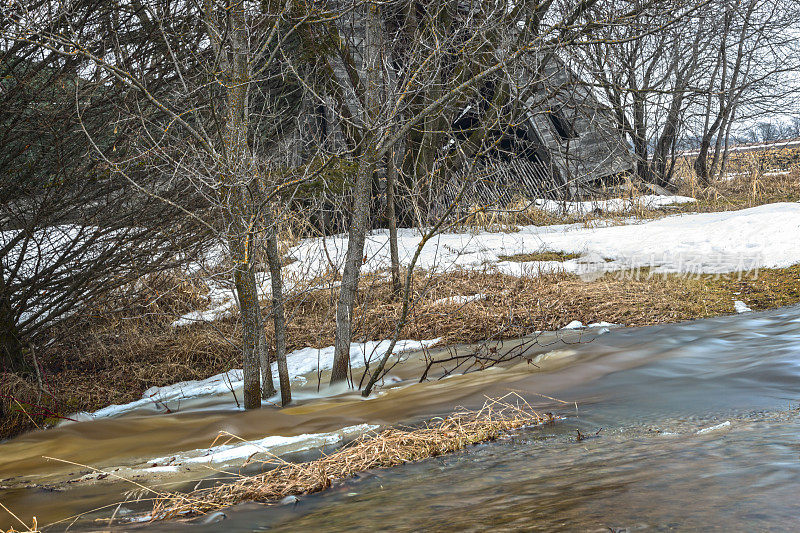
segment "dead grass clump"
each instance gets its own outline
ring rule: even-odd
[[[546,261],[553,261],[562,262],[579,258],[581,254],[568,253],[557,251],[543,251],[539,252],[514,254],[512,255],[501,255],[497,257],[500,261],[523,262]]]
[[[458,451],[470,445],[493,440],[510,431],[553,420],[552,415],[540,415],[518,396],[515,403],[508,402],[507,398],[489,399],[479,411],[461,411],[440,419],[433,419],[422,427],[409,429],[393,428],[360,437],[337,452],[309,462],[290,463],[274,457],[265,462],[265,466],[274,468],[264,473],[240,478],[233,482],[184,494],[173,493],[157,498],[151,517],[162,520],[207,513],[245,501],[273,502],[290,495],[309,494],[321,491],[340,481],[370,469],[390,467]]]
[[[21,427],[43,427],[47,421],[54,419],[53,402],[51,397],[39,390],[33,378],[25,379],[15,374],[9,373],[0,373],[0,438],[12,435]]]

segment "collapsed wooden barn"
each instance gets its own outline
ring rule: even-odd
[[[562,62],[553,59],[548,68],[546,81],[540,81],[538,94],[512,102],[518,109],[519,121],[487,133],[488,137],[495,137],[496,148],[467,167],[435,177],[440,181],[425,188],[433,193],[425,200],[431,208],[437,211],[460,196],[462,205],[496,206],[509,204],[524,199],[577,199],[633,170],[634,162],[632,153],[622,134],[615,128],[611,111],[600,103],[589,86],[585,84]],[[312,132],[329,143],[327,151],[346,153],[347,149],[338,132],[335,113],[329,107],[317,105],[309,112],[305,132]],[[466,105],[461,113],[450,125],[457,142],[482,120],[477,106]],[[454,150],[452,139],[438,148],[442,151]],[[376,181],[376,188],[381,189],[381,178],[386,169],[380,169]],[[337,70],[337,77],[346,75],[343,67]]]
[[[462,196],[469,203],[481,206],[507,205],[522,199],[579,199],[605,184],[609,184],[635,168],[633,155],[621,132],[615,127],[610,109],[600,103],[591,89],[563,62],[553,56],[545,67],[545,76],[538,80],[534,92],[524,85],[518,88],[520,95],[513,104],[520,108],[520,121],[504,131],[496,150],[473,169],[456,173],[448,178],[442,201],[451,201],[465,185],[469,189]]]
[[[397,149],[400,157],[377,166],[373,182],[374,214],[383,210],[385,174],[390,164],[397,168],[404,198],[415,196],[428,215],[440,213],[458,198],[459,212],[479,206],[501,206],[536,199],[579,199],[635,169],[633,154],[610,109],[601,103],[590,84],[586,83],[555,53],[531,53],[525,64],[515,66],[459,95],[436,119],[443,121],[431,142],[435,163],[420,171],[407,159],[414,156],[412,131]],[[333,156],[345,162],[352,159],[357,148],[344,130],[356,124],[359,128],[365,112],[363,99],[353,89],[364,81],[363,53],[365,31],[362,16],[352,11],[335,19],[342,28],[336,39],[348,36],[347,42],[336,41],[340,50],[324,51],[325,92],[318,89],[302,96],[296,132],[280,150],[286,154],[288,167],[307,167],[314,158]],[[340,219],[332,229],[329,222],[320,221],[326,232],[345,229],[347,215],[340,197],[348,192],[338,184],[322,183],[314,188],[323,198],[315,197],[312,218]],[[483,149],[466,163],[451,164],[447,154],[459,152],[474,133],[482,128]],[[391,86],[402,76],[400,61],[385,60],[382,65],[383,84]],[[401,207],[401,224],[425,221],[423,217],[405,217]],[[489,106],[502,109],[491,120],[487,120]],[[304,209],[313,205],[309,197],[301,195]],[[505,97],[498,102],[498,93]]]

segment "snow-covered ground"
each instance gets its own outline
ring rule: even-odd
[[[195,410],[201,406],[209,408],[231,408],[235,406],[234,394],[242,399],[243,374],[241,369],[234,369],[228,372],[215,375],[203,380],[192,380],[161,387],[153,387],[145,391],[141,399],[122,405],[112,405],[91,413],[80,413],[70,416],[73,420],[81,421],[118,416],[133,413],[161,413],[182,410],[181,405],[191,401]],[[334,346],[320,349],[304,348],[293,352],[287,355],[287,362],[290,378],[295,386],[302,386],[314,373],[332,369],[333,364]],[[369,363],[377,360],[384,355],[390,344],[389,340],[352,343],[350,350],[350,364],[353,369],[363,368]],[[420,350],[435,345],[440,339],[418,341],[410,340],[399,340],[393,350],[394,354]],[[277,363],[272,363],[273,378],[277,379]],[[265,402],[278,402],[280,397],[276,395]]]
[[[534,206],[546,211],[557,214],[585,215],[592,213],[611,213],[609,214],[632,212],[638,209],[652,209],[672,205],[695,202],[694,198],[682,196],[641,195],[629,198],[616,198],[604,200],[597,200],[578,202],[563,202],[540,199],[533,202]]]
[[[425,246],[417,264],[418,268],[436,272],[444,272],[455,269],[487,269],[515,275],[534,275],[538,272],[560,269],[570,272],[610,271],[653,266],[656,272],[729,272],[751,268],[784,267],[800,262],[800,248],[797,237],[800,226],[800,203],[777,203],[738,211],[675,215],[643,222],[632,220],[628,224],[587,227],[582,224],[523,227],[517,232],[444,233],[433,238]],[[291,250],[290,254],[310,271],[323,271],[327,261],[322,250],[324,245],[337,265],[343,258],[348,238],[341,236],[306,241]],[[370,234],[366,243],[363,271],[374,272],[389,268],[388,232],[377,231]],[[550,251],[580,254],[580,258],[561,262],[557,261],[527,262],[502,261],[500,257],[537,252]],[[417,230],[399,230],[400,262],[407,263],[421,239]]]
[[[632,218],[622,225],[598,224],[594,227],[579,224],[523,227],[517,232],[455,232],[439,234],[427,243],[417,263],[417,268],[439,273],[462,269],[494,271],[515,276],[533,276],[543,272],[563,271],[593,277],[605,272],[650,268],[652,273],[722,273],[789,266],[800,262],[800,203],[775,203],[737,211],[672,215],[657,220],[641,221]],[[298,286],[298,280],[314,279],[342,266],[347,245],[347,235],[305,240],[288,252],[295,261],[285,267],[283,273],[289,291]],[[388,270],[390,261],[387,230],[370,232],[365,247],[364,273],[377,273]],[[224,316],[233,309],[233,295],[216,288],[210,309],[188,314],[176,320],[175,325],[183,325],[199,320],[211,320]],[[408,264],[422,238],[416,229],[399,229],[398,240],[401,263]],[[581,256],[567,261],[541,261],[519,262],[500,258],[543,251],[562,252]],[[269,294],[269,277],[265,274],[259,280],[263,294]],[[655,197],[662,203],[675,203],[675,197]],[[586,209],[575,203],[574,209]]]

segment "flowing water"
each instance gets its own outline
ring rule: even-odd
[[[24,436],[0,445],[0,501],[28,520],[36,514],[41,524],[121,500],[132,485],[110,479],[68,483],[90,470],[42,458],[47,456],[122,472],[139,483],[164,489],[189,489],[210,470],[189,469],[161,477],[134,474],[152,458],[208,446],[220,429],[248,438],[328,432],[352,425],[409,423],[462,406],[479,407],[486,396],[499,396],[514,391],[531,402],[565,418],[554,425],[527,429],[498,442],[483,444],[455,454],[397,468],[367,472],[332,489],[282,505],[265,506],[249,503],[190,522],[107,525],[116,506],[84,516],[71,530],[237,531],[272,530],[286,531],[463,530],[698,530],[800,530],[800,306],[763,312],[656,327],[617,329],[603,335],[570,333],[562,342],[545,335],[519,361],[496,369],[419,384],[406,379],[419,374],[419,364],[412,361],[394,370],[399,380],[375,399],[363,400],[351,393],[307,399],[290,408],[241,413],[219,404],[185,405],[181,412],[167,415],[135,413],[114,419],[74,424]],[[146,504],[125,503],[116,515],[147,509]],[[0,515],[0,528],[12,525],[9,518]],[[554,402],[541,395],[556,397],[569,403]],[[500,352],[516,346],[506,342]]]

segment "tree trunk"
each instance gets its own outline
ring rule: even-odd
[[[708,127],[706,132],[702,137],[698,155],[694,162],[694,167],[695,173],[700,183],[704,186],[708,186],[713,173],[708,166],[708,158],[712,139],[716,134],[718,139],[716,145],[719,146],[719,131],[723,121],[725,112],[722,109],[718,114],[713,123]],[[716,158],[717,147],[714,158]]]
[[[400,277],[399,252],[397,230],[397,221],[395,205],[395,190],[397,171],[394,150],[389,153],[386,174],[386,194],[390,252],[392,284],[392,298],[398,298],[402,289],[402,283]]]
[[[259,327],[262,323],[260,316],[260,309],[254,273],[236,235],[232,244],[234,266],[234,278],[240,309],[243,331],[243,355],[244,405],[245,409],[253,409],[261,407],[260,366],[260,359],[259,346],[263,329],[259,332]]]
[[[276,358],[280,383],[281,395],[281,404],[285,406],[291,402],[291,388],[286,357],[286,327],[281,269],[281,264],[277,241],[277,232],[274,220],[268,205],[267,210],[267,236],[266,240],[267,248],[267,259],[270,271],[272,294],[272,313],[275,336]]]
[[[7,372],[11,373],[24,374],[28,373],[32,368],[30,362],[26,360],[19,334],[14,323],[9,321],[8,322],[6,312],[1,313],[5,316],[0,317],[0,373]]]
[[[259,308],[259,339],[258,352],[260,364],[261,376],[261,397],[265,400],[273,396],[277,392],[274,385],[269,353],[269,347],[266,339],[265,330],[263,322],[263,317]]]
[[[723,158],[727,158],[727,145],[733,120],[733,114],[736,108],[736,99],[728,105],[722,118],[721,124],[718,129],[717,139],[715,145],[711,167],[709,170],[709,178],[715,177],[722,164]]]
[[[640,180],[644,182],[650,182],[650,171],[649,152],[646,133],[644,104],[642,95],[635,94],[633,100],[633,135],[634,153],[636,157],[637,171],[637,175]]]
[[[243,329],[243,353],[244,405],[246,409],[260,408],[261,402],[260,370],[261,356],[259,347],[263,333],[261,312],[258,297],[253,260],[253,220],[247,205],[247,182],[254,171],[247,140],[249,127],[248,106],[248,87],[250,80],[250,54],[244,0],[229,0],[227,5],[231,27],[227,29],[230,49],[230,61],[225,60],[227,80],[226,95],[226,116],[224,136],[224,168],[220,190],[223,195],[222,201],[230,216],[229,241],[234,267],[234,280],[239,300]]]
[[[660,186],[666,188],[670,186],[671,176],[669,171],[670,167],[669,163],[672,159],[674,154],[674,148],[679,130],[680,113],[683,101],[682,95],[678,94],[673,96],[661,135],[658,141],[653,155],[652,174],[652,179]]]
[[[363,134],[353,199],[353,213],[350,224],[349,237],[336,314],[335,349],[333,366],[331,376],[331,384],[347,381],[349,366],[353,308],[357,292],[365,240],[368,226],[371,186],[376,164],[374,140],[376,136],[376,118],[379,110],[378,57],[380,52],[378,4],[370,3],[365,6],[365,40],[363,61],[365,76],[365,101],[363,117]]]
[[[21,338],[9,299],[4,278],[0,276],[0,373],[5,372],[24,374],[31,370],[31,364],[26,359],[24,355],[23,346]],[[0,265],[0,271],[2,271],[2,265]]]
[[[695,174],[700,184],[706,188],[709,184],[708,155],[711,138],[708,133],[702,138],[698,154],[693,164]]]
[[[368,214],[370,190],[369,186],[375,166],[367,160],[363,160],[359,166],[355,187],[354,203],[345,262],[336,313],[335,349],[331,380],[331,384],[342,382],[346,380],[348,376],[352,330],[352,316],[355,299],[357,292],[366,234],[368,223]]]

